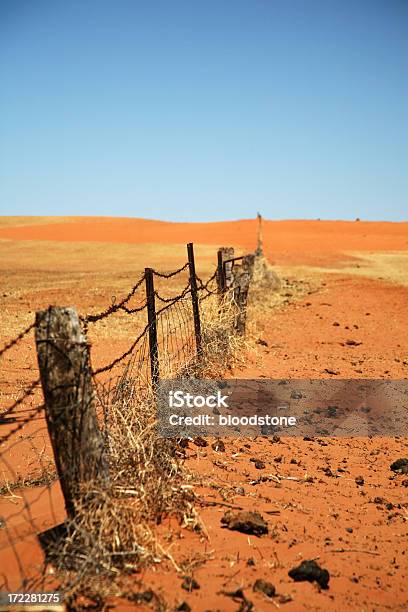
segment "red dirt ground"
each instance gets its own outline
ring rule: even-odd
[[[188,242],[220,246],[225,245],[239,245],[245,250],[253,250],[255,246],[257,222],[253,220],[198,224],[162,222],[139,219],[114,218],[69,218],[70,222],[18,226],[0,228],[0,239],[22,240],[78,242],[133,243],[182,244]],[[330,263],[341,254],[348,251],[401,251],[408,249],[408,223],[321,221],[264,221],[264,241],[266,255],[278,264],[297,263],[303,264]]]
[[[184,601],[194,610],[249,610],[224,593],[242,589],[257,611],[279,608],[292,612],[299,610],[372,611],[408,609],[408,476],[394,474],[388,467],[393,460],[408,456],[408,438],[302,439],[283,438],[279,441],[259,437],[255,440],[225,440],[226,453],[190,444],[185,465],[205,483],[194,486],[204,505],[198,506],[207,538],[170,525],[175,537],[170,551],[176,563],[186,565],[201,587],[191,594],[181,588],[182,580],[173,567],[161,564],[144,573],[142,589],[154,588],[173,610]],[[327,270],[312,273],[317,289],[274,310],[262,322],[258,333],[268,346],[259,346],[259,354],[247,367],[231,373],[236,377],[307,378],[330,378],[325,368],[337,373],[337,378],[408,378],[407,285],[408,272],[405,268],[405,283],[385,281],[375,274],[357,275],[337,269],[359,259],[354,252],[401,253],[408,250],[408,223],[325,222],[321,221],[284,221],[264,223],[265,253],[290,276],[291,266],[318,266]],[[66,223],[0,228],[0,240],[34,240],[169,243],[193,242],[218,246],[232,244],[245,250],[254,249],[255,221],[245,221],[214,224],[176,224],[124,219],[77,219]],[[227,508],[222,503],[260,512],[269,524],[269,534],[258,538],[223,529],[220,520]],[[331,573],[329,590],[319,590],[315,584],[293,582],[287,571],[305,559],[313,558]],[[272,600],[251,591],[256,578],[263,578],[275,584],[277,594]],[[12,579],[11,549],[0,550],[1,565]],[[257,470],[249,459],[257,457],[266,463],[265,470]],[[255,485],[250,482],[267,473],[276,479]],[[345,346],[344,341],[351,338],[362,343],[357,346]],[[117,609],[132,609],[133,605],[121,602]],[[362,476],[364,484],[356,484],[355,477]],[[36,298],[32,295],[31,308],[36,309]],[[36,512],[42,517],[41,499]]]

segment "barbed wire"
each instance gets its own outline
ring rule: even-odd
[[[35,328],[36,324],[35,320],[34,322],[21,332],[12,340],[5,344],[1,350],[0,351],[0,357],[6,352],[14,346],[28,334],[31,330]]]
[[[29,415],[31,416],[26,417],[21,421],[20,421],[18,426],[12,430],[7,434],[3,436],[0,436],[0,445],[1,445],[8,441],[13,435],[19,431],[28,423],[33,420],[35,416],[41,412],[45,408],[45,404],[42,404],[33,409],[33,414]]]
[[[40,380],[39,378],[32,382],[26,390],[23,396],[14,402],[14,404],[3,412],[1,413],[0,417],[3,418],[12,412],[20,405],[21,405],[26,398],[34,393],[35,388],[40,384]]]
[[[98,369],[93,371],[93,375],[95,376],[110,370],[115,366],[121,362],[132,353],[135,348],[139,342],[148,331],[150,326],[148,322],[145,326],[143,330],[137,337],[128,350],[123,353],[122,355],[115,359],[109,364]],[[184,291],[167,303],[155,313],[157,317],[163,312],[185,297]],[[188,291],[185,293],[188,293],[189,289],[188,287]]]
[[[162,278],[168,279],[182,272],[189,267],[189,263],[187,262],[180,268],[172,272],[168,273],[161,273],[154,269],[152,269],[152,273],[156,276]]]
[[[123,307],[129,302],[145,279],[144,273],[142,276],[129,292],[118,304],[115,297],[111,305],[106,310],[99,313],[95,315],[88,315],[84,317],[81,317],[82,322],[86,324],[90,323],[94,323],[107,317],[116,312],[120,310],[127,310]],[[143,311],[144,306],[139,308]]]
[[[177,301],[184,298],[187,294],[191,292],[190,283],[188,283],[188,285],[183,289],[181,293],[176,296],[173,296],[169,298],[165,298],[160,295],[157,291],[153,292],[155,293],[155,297],[157,297],[161,302],[166,303],[174,302],[175,300]]]
[[[118,303],[113,302],[108,308],[96,315],[88,315],[80,318],[86,329],[89,323],[94,323],[111,315],[121,310],[129,314],[139,313],[148,307],[146,302],[139,307],[129,308],[126,305],[134,295],[145,279],[145,275],[143,275],[124,298]],[[130,355],[149,330],[149,323],[144,328],[127,350],[108,364],[91,372],[95,376],[111,370]],[[162,314],[182,300],[191,292],[191,283],[190,281],[178,295],[166,299],[155,290],[155,297],[165,305],[157,310],[156,318]],[[39,378],[29,384],[23,396],[18,399],[8,408],[0,414],[1,424],[6,425],[6,417],[14,412],[30,396],[34,394],[35,390],[41,382]],[[18,416],[13,419],[21,418],[17,427],[12,430],[5,436],[0,437],[0,444],[5,442],[35,417],[45,406],[42,405],[36,408],[28,408],[25,412],[31,412],[27,417]],[[36,327],[35,321],[11,340],[0,350],[0,356],[13,347]],[[207,288],[217,275],[217,269],[205,283],[197,275],[198,292],[206,291],[206,295],[199,300],[201,301],[218,292]],[[163,278],[171,278],[185,270],[190,265],[186,263],[180,268],[170,273],[163,273],[153,270],[154,275]],[[184,323],[180,322],[180,330]]]
[[[116,402],[120,401],[123,412],[128,400],[139,397],[140,389],[146,394],[150,391],[152,383],[150,368],[149,336],[150,326],[144,315],[135,319],[136,332],[140,332],[128,349],[109,363],[97,368],[90,367],[95,393],[95,403],[98,421],[106,437],[106,443],[109,450],[109,437],[112,426],[113,412],[110,407]],[[154,314],[156,318],[157,330],[157,340],[159,345],[160,373],[164,376],[177,376],[186,372],[191,373],[197,354],[197,338],[195,334],[193,309],[190,296],[195,288],[190,276],[188,284],[179,290],[177,285],[184,285],[187,273],[175,283],[179,294],[166,298],[156,289],[154,294],[158,301]],[[20,392],[24,394],[2,413],[0,410],[0,425],[6,428],[6,433],[0,437],[0,445],[8,444],[0,449],[0,459],[5,462],[11,448],[16,447],[19,451],[28,440],[41,459],[46,447],[48,454],[50,445],[47,437],[42,450],[37,449],[37,436],[36,425],[40,423],[47,435],[45,407],[36,391],[41,382],[39,377]],[[118,303],[114,295],[110,305],[99,313],[81,316],[80,321],[86,334],[89,325],[105,319],[116,313],[122,312],[129,315],[140,313],[148,308],[147,299],[143,292],[142,285],[147,278],[144,273],[125,296]],[[196,275],[197,296],[200,303],[209,297],[218,295],[217,283],[213,284],[217,277],[217,270],[205,281]],[[36,327],[35,321],[0,350],[0,357],[8,350],[14,346]],[[157,278],[170,279],[189,269],[189,263],[185,263],[181,268],[164,274],[152,268],[152,272]],[[51,505],[50,481],[43,480],[42,476],[35,481],[45,487],[41,494],[49,494]],[[36,501],[30,493],[29,501],[25,502],[25,510],[29,514]],[[31,520],[33,534],[39,531]],[[167,284],[157,281],[161,291]],[[21,430],[33,421],[26,431],[18,435]],[[35,397],[24,405],[28,397],[35,394]],[[36,486],[32,479],[29,484],[20,486]],[[15,486],[19,489],[20,481],[16,478]],[[9,539],[13,546],[14,534]],[[7,403],[15,399],[9,396]],[[7,524],[10,517],[6,517]]]

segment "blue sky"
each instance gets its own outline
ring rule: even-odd
[[[117,215],[184,221],[249,218],[259,210],[268,218],[350,218],[398,220],[408,219],[408,0],[153,0],[149,2],[134,0],[0,0],[0,214]]]

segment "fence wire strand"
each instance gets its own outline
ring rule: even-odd
[[[48,495],[49,514],[46,525],[51,528],[66,517],[64,507],[60,508],[60,491],[51,442],[46,423],[45,405],[34,397],[42,386],[40,377],[26,384],[21,396],[10,405],[0,409],[0,437],[0,457],[3,485],[0,484],[0,528],[0,551],[10,547],[23,585],[33,584],[45,578],[34,578],[21,558],[18,546],[28,536],[36,539],[39,529],[36,516],[39,501]],[[97,418],[109,452],[109,436],[112,415],[109,408],[114,405],[126,406],[148,390],[152,384],[151,377],[149,343],[149,325],[144,318],[144,312],[147,308],[147,299],[142,287],[146,279],[144,273],[127,294],[117,303],[115,296],[107,308],[95,314],[89,313],[79,317],[85,336],[90,326],[115,315],[128,315],[135,328],[135,338],[127,349],[107,363],[94,368],[90,360]],[[191,280],[175,295],[166,296],[161,285],[153,291],[157,301],[155,314],[157,326],[160,371],[164,377],[176,376],[187,370],[196,357],[197,351],[192,304]],[[196,275],[198,302],[218,293],[215,281],[217,274],[216,270],[205,282]],[[0,357],[17,346],[37,327],[35,321],[0,349]],[[187,261],[182,267],[170,272],[151,271],[156,278],[168,281],[190,269]],[[15,523],[20,515],[25,523],[23,532],[17,533]],[[38,495],[33,495],[33,487],[38,487]],[[21,371],[17,369],[2,368],[6,371]],[[0,587],[4,587],[2,579],[0,574]],[[122,418],[127,418],[125,411]]]

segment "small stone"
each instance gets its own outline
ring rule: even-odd
[[[217,440],[211,445],[212,449],[218,452],[225,452],[225,445],[223,441],[219,439],[220,440]]]
[[[270,598],[274,596],[276,594],[276,590],[275,586],[271,583],[262,579],[257,579],[254,584],[253,587],[253,591],[256,592],[260,592],[264,594],[266,596]]]
[[[305,581],[312,582],[317,582],[322,589],[329,589],[328,585],[330,578],[330,574],[326,569],[322,569],[314,560],[305,560],[298,566],[292,569],[288,573],[289,577],[290,577],[297,582]]]
[[[360,486],[363,486],[365,482],[364,478],[361,476],[357,476],[355,479],[356,484]]]
[[[402,458],[395,461],[390,465],[390,469],[395,472],[397,473],[404,474],[408,474],[408,459],[406,458]]]
[[[197,436],[193,441],[196,446],[201,447],[206,447],[208,446],[208,442],[203,438],[201,436]]]
[[[235,513],[228,511],[221,519],[221,524],[226,526],[228,529],[251,535],[259,536],[268,533],[268,526],[259,512],[243,511]]]
[[[200,586],[197,581],[193,578],[189,576],[184,576],[183,582],[181,586],[183,589],[189,592],[200,589]]]

